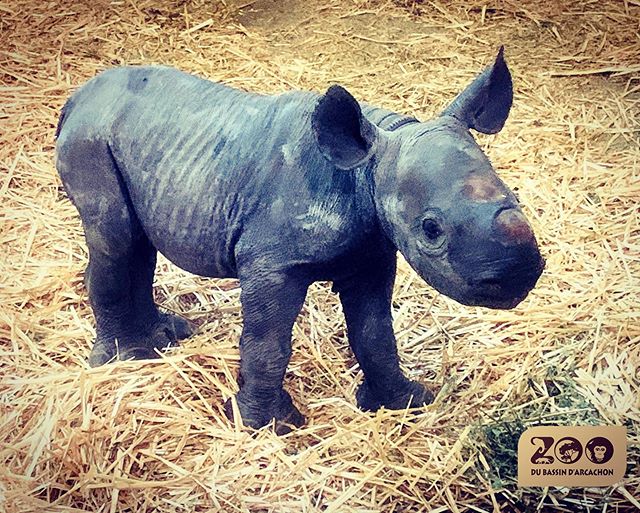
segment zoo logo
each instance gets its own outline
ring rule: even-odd
[[[554,437],[546,436],[537,436],[531,438],[531,443],[538,448],[530,458],[531,464],[552,464],[556,459],[565,464],[573,464],[579,461],[584,454],[588,460],[595,464],[604,464],[610,461],[614,453],[614,447],[610,440],[601,436],[597,436],[590,439],[587,443],[584,449],[580,441],[572,436],[567,436],[562,438],[556,442]],[[548,454],[553,446],[555,458]]]
[[[626,472],[626,428],[622,426],[548,426],[529,427],[521,436],[518,445],[518,486],[610,486],[621,480]]]

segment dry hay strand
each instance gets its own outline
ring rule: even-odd
[[[2,99],[0,240],[3,244],[0,301],[0,408],[0,502],[5,511],[247,511],[256,512],[477,511],[635,511],[640,508],[639,427],[640,254],[639,39],[640,4],[636,1],[517,2],[297,1],[207,2],[159,1],[73,3],[16,0],[0,6]],[[237,342],[241,328],[237,282],[191,277],[162,260],[157,269],[156,299],[163,308],[182,313],[200,325],[199,334],[157,362],[120,363],[92,370],[84,363],[93,337],[92,319],[81,280],[87,257],[78,216],[64,195],[54,168],[53,132],[60,106],[73,89],[102,69],[119,64],[164,63],[245,89],[275,93],[292,88],[321,90],[334,81],[346,85],[359,99],[427,118],[440,110],[490,59],[499,44],[505,43],[516,86],[515,106],[502,134],[479,138],[507,183],[516,189],[548,260],[540,286],[513,312],[465,308],[435,293],[401,262],[394,298],[394,322],[405,371],[438,391],[435,404],[419,412],[358,412],[353,394],[362,377],[348,347],[339,304],[325,283],[313,286],[294,331],[294,353],[286,386],[309,420],[307,426],[283,437],[232,427],[225,419],[220,406],[236,390]],[[522,429],[543,423],[626,425],[630,439],[627,478],[609,489],[518,489],[515,485],[515,444]]]

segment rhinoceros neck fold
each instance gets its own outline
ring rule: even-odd
[[[368,105],[369,104],[361,104],[362,111],[366,118],[380,128],[387,131],[395,131],[408,124],[419,123],[419,120],[413,117],[402,114],[399,114],[389,110]]]

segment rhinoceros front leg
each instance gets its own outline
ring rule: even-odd
[[[336,284],[344,310],[350,344],[364,374],[364,381],[356,393],[359,408],[368,411],[375,411],[383,406],[389,409],[403,409],[407,407],[418,407],[433,402],[433,394],[421,384],[405,377],[400,368],[395,336],[393,330],[391,311],[391,300],[393,283],[395,276],[395,256],[374,269],[368,269],[345,282]]]
[[[289,394],[283,388],[283,381],[291,353],[291,338],[293,325],[305,299],[308,283],[299,277],[285,271],[270,271],[261,269],[252,271],[246,271],[240,275],[242,308],[243,314],[243,329],[240,341],[240,372],[239,381],[240,389],[236,397],[238,407],[244,424],[254,428],[259,428],[271,423],[275,418],[275,430],[279,435],[289,432],[292,426],[299,427],[305,422],[305,418],[294,405]],[[229,419],[233,420],[232,405],[230,399],[225,405],[225,413]]]

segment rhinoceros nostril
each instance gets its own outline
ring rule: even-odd
[[[499,211],[494,221],[494,226],[503,243],[512,244],[523,244],[531,242],[534,238],[532,229],[524,215],[517,208],[508,208]]]

